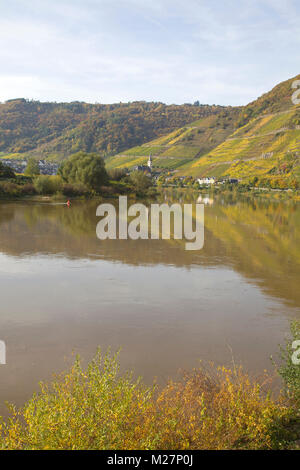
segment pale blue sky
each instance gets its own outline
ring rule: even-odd
[[[198,100],[202,103],[230,105],[245,104],[268,90],[278,83],[299,73],[300,30],[300,0],[0,0],[0,101],[17,97],[53,101],[124,102],[137,100],[158,101],[169,103],[191,102]]]

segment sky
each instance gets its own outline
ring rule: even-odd
[[[159,101],[169,104],[199,101],[204,104],[243,105],[253,100],[280,82],[299,74],[300,26],[300,0],[0,0],[0,101],[21,97],[43,101],[80,101],[103,103],[125,102],[138,100]]]

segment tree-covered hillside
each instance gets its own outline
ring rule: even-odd
[[[170,132],[196,119],[217,113],[223,107],[203,105],[172,105],[168,106],[162,103],[154,102],[149,103],[145,102],[121,103],[108,105],[77,102],[69,103],[45,103],[20,99],[16,99],[0,104],[0,152],[2,156],[9,154],[19,154],[23,157],[31,155],[41,158],[61,159],[77,151],[96,152],[103,156],[112,155]]]

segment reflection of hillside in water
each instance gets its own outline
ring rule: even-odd
[[[80,202],[73,204],[71,209],[61,205],[17,203],[0,204],[0,251],[6,254],[17,256],[40,254],[51,255],[59,254],[71,258],[105,259],[133,265],[162,264],[177,266],[206,265],[210,266],[229,265],[246,277],[262,287],[271,295],[282,298],[297,306],[300,305],[299,283],[300,279],[300,207],[292,204],[221,200],[207,206],[205,210],[205,242],[204,249],[198,252],[184,250],[184,241],[148,240],[113,240],[99,241],[96,236],[96,225],[99,219],[95,215],[98,202]]]

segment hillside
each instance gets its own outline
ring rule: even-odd
[[[211,151],[180,168],[180,172],[195,176],[227,176],[245,179],[253,177],[276,179],[288,179],[292,181],[295,177],[300,182],[300,106],[295,106],[291,110],[259,117],[252,120],[247,124],[230,135],[226,140]]]
[[[77,151],[96,152],[104,156],[112,155],[129,148],[143,143],[173,131],[182,126],[197,119],[214,114],[224,108],[216,106],[200,105],[167,105],[155,102],[148,103],[144,102],[122,103],[107,105],[76,102],[70,103],[44,103],[22,99],[16,99],[0,104],[0,156],[8,156],[27,157],[32,155],[38,158],[49,158],[55,160],[60,160]]]
[[[240,108],[232,108],[230,107],[215,114],[195,121],[162,137],[149,142],[143,145],[132,148],[106,160],[106,165],[108,169],[129,167],[130,168],[138,164],[145,164],[151,152],[152,155],[154,168],[158,168],[175,170],[192,161],[211,150],[226,139],[234,130],[240,113]]]
[[[281,83],[254,101],[243,107],[228,107],[201,105],[166,105],[162,103],[145,102],[122,103],[107,105],[76,102],[70,103],[44,103],[22,99],[11,100],[0,104],[0,158],[8,157],[25,158],[32,156],[40,159],[61,160],[78,151],[96,152],[105,157],[107,168],[131,168],[138,164],[144,164],[152,153],[154,170],[170,172],[175,175],[194,176],[236,177],[246,180],[257,177],[262,181],[274,181],[285,186],[287,180],[291,186],[296,185],[296,181],[300,182],[300,107],[293,104],[291,98],[293,91],[291,87],[294,80],[300,79],[300,75]]]
[[[108,159],[107,168],[129,167],[146,162],[148,155],[152,153],[154,167],[161,170],[166,169],[171,171],[176,175],[228,177],[236,177],[247,180],[256,176],[261,179],[272,180],[276,182],[287,181],[293,186],[295,180],[300,182],[300,105],[296,106],[292,103],[291,98],[293,91],[291,85],[295,79],[299,79],[300,75],[278,85],[273,89],[245,107],[239,108],[227,108],[216,115],[203,118],[168,135],[127,151]]]

